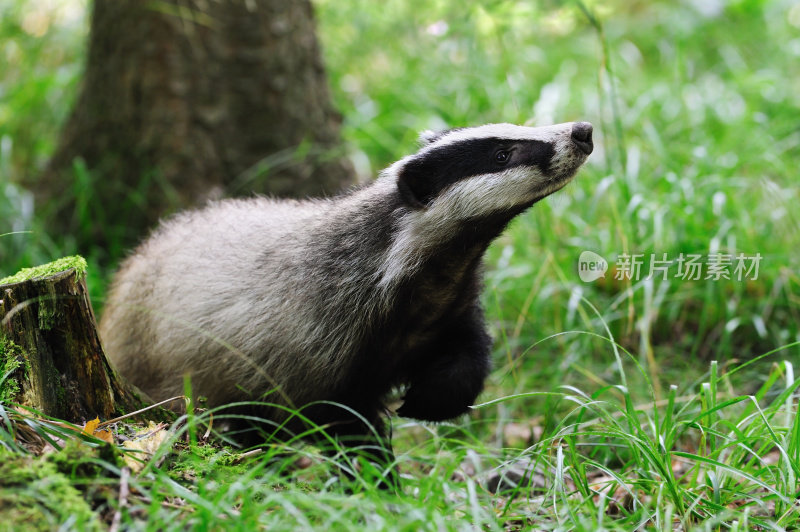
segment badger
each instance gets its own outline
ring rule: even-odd
[[[256,198],[223,200],[167,219],[123,262],[110,289],[100,327],[104,348],[120,373],[156,401],[183,393],[183,375],[190,375],[193,390],[212,406],[259,399],[258,415],[285,430],[302,431],[300,420],[321,426],[344,445],[354,447],[378,440],[392,459],[384,419],[384,402],[391,390],[405,390],[398,415],[436,423],[466,413],[483,388],[490,366],[491,343],[480,302],[483,253],[513,218],[568,183],[593,149],[591,123],[578,122],[541,127],[494,124],[421,134],[419,151],[392,164],[372,183],[332,198],[300,200]]]

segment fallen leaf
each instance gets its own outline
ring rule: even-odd
[[[130,440],[123,442],[123,447],[135,452],[125,454],[124,459],[126,464],[134,474],[142,470],[147,461],[151,459],[161,445],[171,435],[166,429],[167,425],[163,423],[156,424],[152,420],[147,427],[137,432],[135,436]]]
[[[100,423],[98,416],[95,419],[87,421],[82,428],[83,432],[90,436],[93,435],[95,431]]]
[[[82,428],[84,433],[94,437],[102,440],[108,443],[112,444],[114,443],[113,438],[111,431],[102,429],[98,429],[100,422],[99,418],[97,416],[95,419],[87,421]]]
[[[94,431],[93,436],[110,444],[114,443],[112,432],[109,430],[105,430],[101,429]]]

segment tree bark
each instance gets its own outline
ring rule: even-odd
[[[0,286],[0,335],[5,368],[12,364],[16,367],[2,383],[4,393],[0,394],[13,402],[32,407],[46,415],[75,422],[82,422],[97,417],[106,418],[135,410],[143,405],[138,392],[119,377],[110,366],[102,349],[83,274],[72,268],[48,276]],[[7,398],[10,389],[14,392]]]
[[[335,193],[354,180],[353,168],[341,152],[340,116],[332,107],[309,0],[165,0],[153,3],[136,0],[94,0],[87,66],[80,96],[62,134],[61,141],[44,174],[36,181],[37,205],[49,207],[50,230],[84,239],[78,246],[121,242],[128,247],[167,210],[196,205],[221,195],[258,193],[298,197]],[[90,225],[92,234],[81,235]]]

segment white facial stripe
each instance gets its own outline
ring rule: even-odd
[[[454,183],[430,205],[426,216],[435,220],[451,220],[455,223],[467,218],[478,217],[509,209],[534,197],[534,192],[542,180],[542,175],[528,167],[516,167],[501,173],[474,176]]]
[[[489,124],[481,126],[456,130],[446,134],[438,140],[430,144],[426,149],[431,149],[450,145],[461,141],[493,137],[512,140],[528,140],[553,141],[559,137],[570,136],[573,124],[572,122],[542,127],[527,127],[504,123],[498,124]]]
[[[385,287],[414,271],[425,257],[451,235],[455,233],[464,220],[512,209],[524,199],[535,200],[537,184],[546,187],[543,176],[529,168],[517,167],[501,173],[480,175],[456,182],[441,195],[426,209],[412,211],[402,220],[393,245],[388,252],[383,264],[380,284]]]

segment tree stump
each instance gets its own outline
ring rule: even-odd
[[[140,408],[143,404],[138,391],[121,379],[110,366],[102,348],[85,281],[86,261],[80,257],[68,257],[46,265],[23,270],[16,275],[0,280],[0,366],[3,380],[0,384],[0,399],[31,407],[46,415],[74,422],[81,422],[97,417],[106,418]]]

